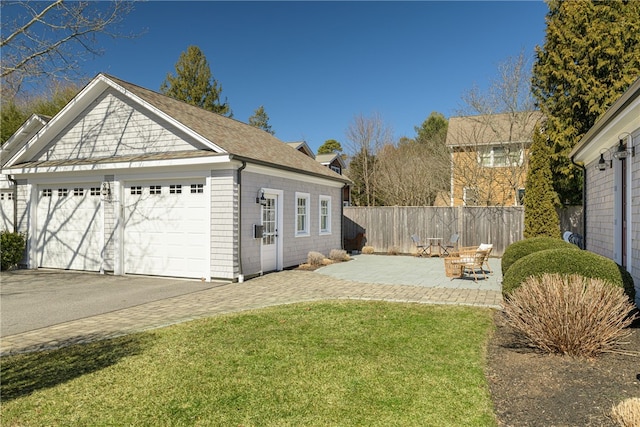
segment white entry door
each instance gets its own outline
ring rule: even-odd
[[[51,185],[38,187],[36,246],[36,265],[40,267],[94,271],[99,271],[102,265],[103,221],[101,206],[100,183],[91,184]]]
[[[209,276],[209,251],[208,224],[209,218],[204,179],[145,182],[131,182],[125,184],[124,205],[124,273],[194,278],[205,278]]]
[[[263,232],[261,252],[262,254],[262,271],[267,272],[277,270],[278,266],[278,216],[277,195],[273,195],[265,194],[266,202],[262,207],[262,218]]]

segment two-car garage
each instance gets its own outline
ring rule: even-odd
[[[38,196],[36,217],[37,229],[35,253],[38,267],[93,271],[109,270],[110,265],[104,265],[108,249],[116,248],[111,258],[121,266],[123,273],[196,278],[207,278],[209,269],[209,202],[204,179],[123,182],[118,198],[114,185],[103,189],[101,182],[38,186]],[[115,242],[111,246],[104,242]]]

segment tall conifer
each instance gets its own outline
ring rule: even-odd
[[[603,1],[572,1],[548,0],[549,11],[546,18],[546,32],[544,45],[537,48],[537,59],[534,65],[532,86],[539,108],[547,118],[546,133],[553,145],[551,156],[555,187],[563,203],[579,204],[581,197],[581,175],[578,169],[571,164],[568,154],[573,147],[607,109],[640,74],[640,1],[615,0]]]
[[[233,115],[226,98],[221,102],[222,86],[213,77],[207,59],[201,50],[196,46],[189,46],[186,52],[182,52],[175,66],[176,75],[168,73],[165,80],[161,85],[160,92],[170,97],[213,112],[230,117]]]
[[[529,166],[525,188],[524,207],[525,211],[524,224],[524,238],[537,237],[537,236],[560,237],[560,227],[559,218],[555,208],[557,197],[552,184],[552,175],[550,167],[550,157],[551,151],[544,136],[536,125],[533,135],[533,139],[529,157]]]

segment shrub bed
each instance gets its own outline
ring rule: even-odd
[[[0,248],[1,270],[5,271],[17,265],[23,258],[26,245],[26,239],[24,234],[11,232],[5,230],[0,232]]]
[[[502,258],[501,265],[503,276],[504,276],[513,263],[514,263],[521,258],[535,252],[550,249],[568,248],[569,249],[579,249],[579,247],[558,238],[544,237],[533,237],[516,242],[510,245],[506,248]]]
[[[612,286],[604,280],[584,277],[576,275],[545,274],[538,277],[530,277],[506,300],[504,313],[509,324],[526,337],[533,346],[549,353],[557,353],[575,356],[593,357],[605,351],[614,350],[630,333],[628,329],[635,317],[634,306],[627,298],[622,289]]]
[[[503,277],[503,293],[508,296],[528,278],[532,276],[540,276],[546,273],[557,273],[563,275],[577,274],[589,278],[598,278],[622,289],[633,301],[635,297],[635,292],[633,279],[627,271],[612,260],[588,251],[568,248],[552,249],[540,251],[527,255],[514,263]]]

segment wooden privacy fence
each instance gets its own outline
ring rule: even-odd
[[[430,237],[442,238],[443,245],[448,243],[452,234],[460,234],[458,245],[463,246],[471,246],[483,243],[493,243],[492,256],[502,256],[506,247],[512,243],[523,239],[524,219],[524,210],[522,206],[508,207],[402,207],[394,206],[392,207],[345,207],[343,213],[343,232],[345,237],[350,238],[362,232],[366,234],[365,245],[374,247],[376,252],[385,252],[393,250],[403,253],[411,253],[416,250],[410,235],[416,234],[422,239]],[[582,232],[581,207],[560,210],[562,231]]]

